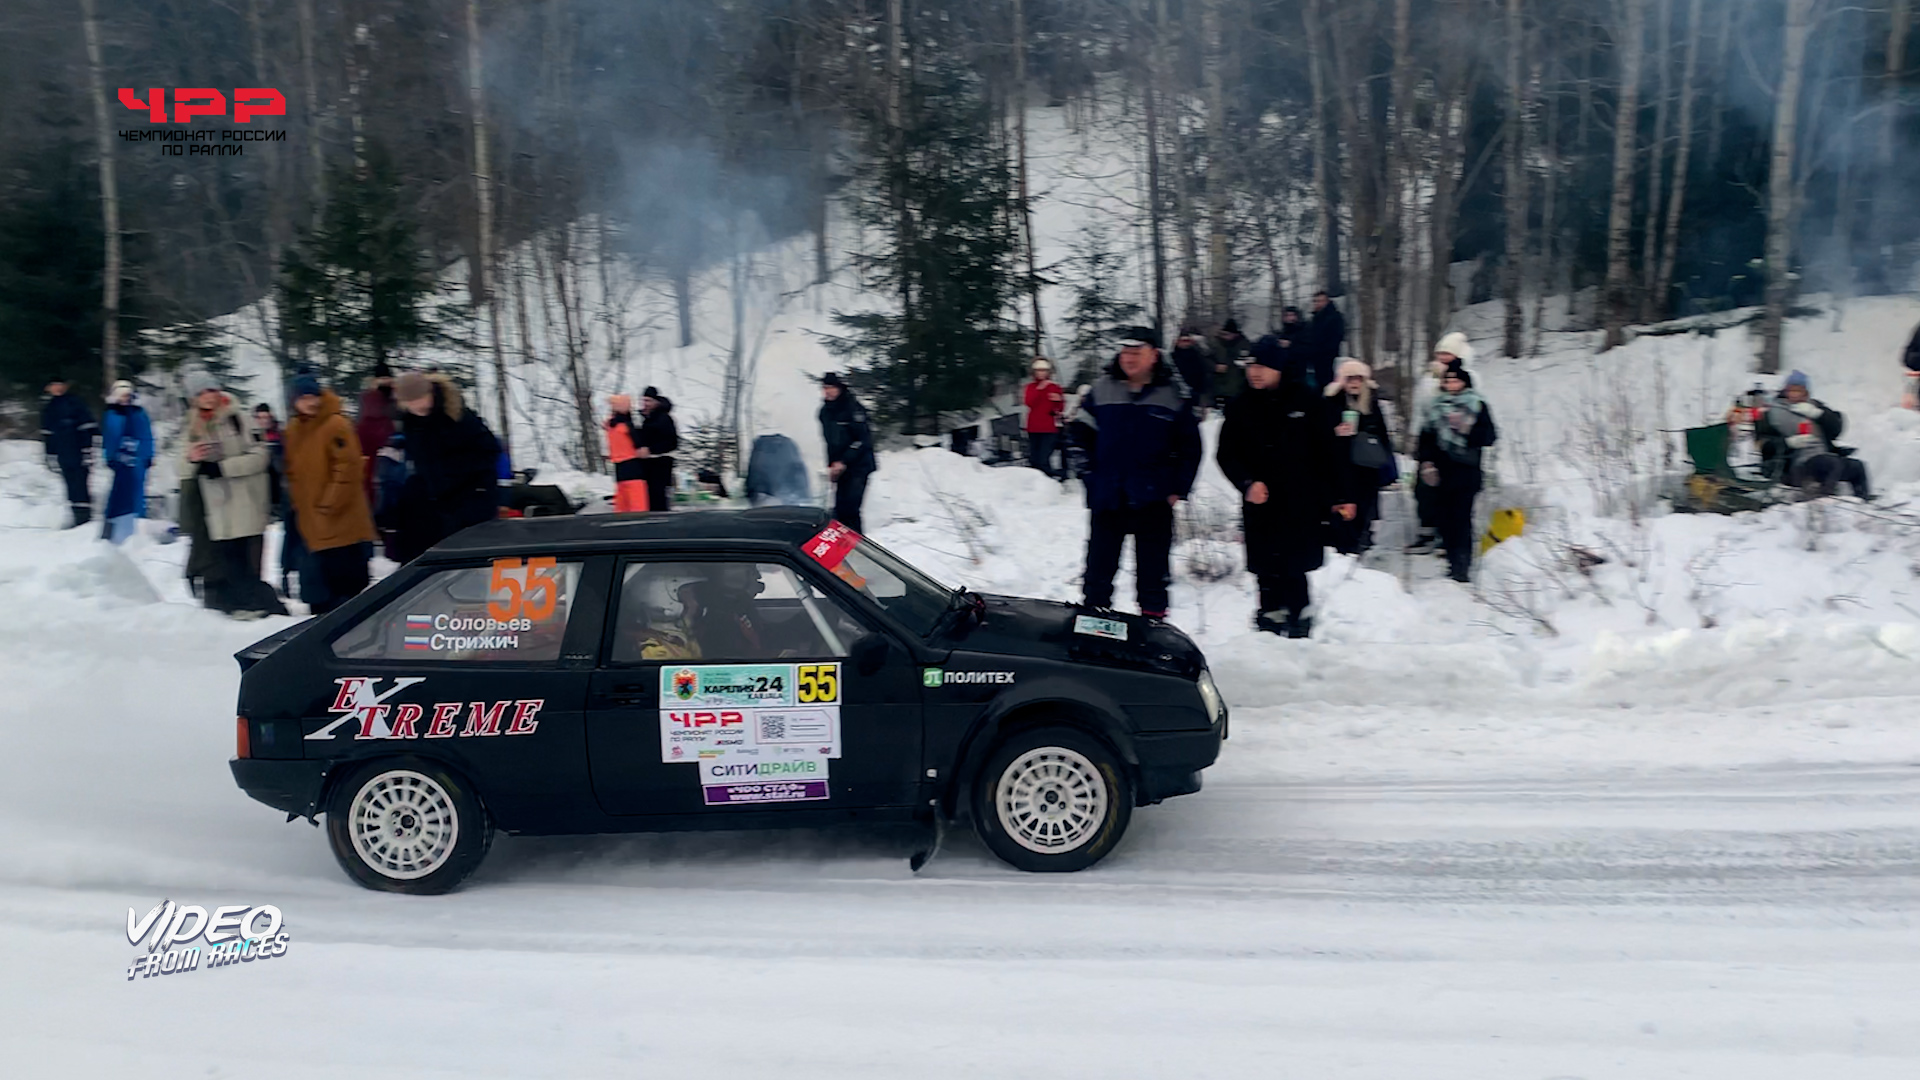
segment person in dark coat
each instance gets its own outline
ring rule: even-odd
[[[1210,390],[1215,401],[1223,403],[1235,397],[1245,387],[1244,368],[1253,343],[1242,333],[1236,320],[1228,319],[1215,337],[1213,352],[1214,367]]]
[[[365,468],[367,494],[371,502],[377,498],[374,488],[375,456],[379,449],[387,446],[397,428],[397,407],[394,401],[394,376],[390,367],[384,360],[376,363],[370,381],[359,394],[355,427],[359,443],[368,456]]]
[[[834,519],[856,533],[863,533],[862,506],[869,477],[877,468],[868,416],[847,385],[836,372],[828,372],[822,379],[823,404],[818,414],[826,450],[829,478],[834,487]]]
[[[1432,506],[1441,541],[1447,556],[1452,580],[1468,583],[1474,551],[1473,504],[1483,485],[1482,457],[1485,448],[1495,443],[1497,434],[1490,412],[1474,389],[1471,374],[1457,363],[1445,371],[1440,384],[1440,393],[1427,403],[1418,440],[1419,482],[1434,489]]]
[[[1903,406],[1909,409],[1920,410],[1920,326],[1916,328],[1903,353],[1903,365],[1906,384],[1902,399]]]
[[[394,396],[400,408],[408,475],[396,509],[395,554],[403,561],[411,561],[447,537],[467,527],[497,518],[498,506],[496,471],[500,444],[480,416],[464,406],[460,389],[444,375],[407,372],[395,379]]]
[[[1169,607],[1170,561],[1175,506],[1190,493],[1203,455],[1197,417],[1172,369],[1159,353],[1157,333],[1146,326],[1124,330],[1119,357],[1081,398],[1068,432],[1075,470],[1085,485],[1090,517],[1084,584],[1086,606],[1099,609],[1113,605],[1113,584],[1126,536],[1134,536],[1137,573],[1136,591],[1141,615],[1164,619]]]
[[[1809,378],[1797,369],[1788,375],[1779,396],[1761,413],[1753,428],[1766,473],[1803,490],[1810,498],[1833,494],[1839,482],[1847,482],[1855,495],[1865,501],[1873,501],[1865,464],[1835,442],[1844,431],[1844,415],[1810,396]]]
[[[1340,444],[1327,420],[1325,396],[1299,381],[1286,381],[1281,370],[1269,365],[1271,354],[1257,355],[1247,369],[1248,388],[1226,406],[1216,459],[1225,475],[1241,493],[1247,568],[1258,581],[1259,599],[1254,628],[1292,638],[1308,638],[1312,624],[1311,597],[1307,574],[1323,565],[1327,523],[1334,518],[1348,520],[1356,515],[1350,470],[1339,467]]]
[[[1203,418],[1213,403],[1214,366],[1202,346],[1202,339],[1197,329],[1191,327],[1183,329],[1176,340],[1172,355],[1174,368],[1184,382],[1199,415]]]
[[[56,376],[48,381],[45,388],[49,397],[41,412],[41,432],[49,467],[60,473],[65,483],[74,528],[87,524],[92,518],[92,500],[88,482],[93,446],[99,430],[91,412],[77,396],[69,393],[70,385],[64,377]]]
[[[1338,515],[1331,523],[1334,548],[1343,554],[1362,555],[1371,548],[1373,526],[1379,515],[1379,488],[1393,481],[1390,433],[1376,393],[1378,387],[1367,364],[1357,359],[1343,359],[1336,370],[1338,378],[1323,390],[1337,444],[1335,467],[1348,473],[1347,493],[1357,512],[1350,518]]]
[[[1306,346],[1317,384],[1323,386],[1334,381],[1338,361],[1342,354],[1346,332],[1345,317],[1324,290],[1315,294],[1311,302],[1313,314],[1305,335]]]
[[[651,385],[643,390],[641,401],[643,419],[637,433],[639,442],[636,451],[643,463],[643,471],[649,494],[649,508],[653,511],[666,511],[670,509],[674,460],[672,456],[679,444],[676,423],[672,416],[672,402]]]

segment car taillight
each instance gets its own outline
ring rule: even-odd
[[[236,757],[240,759],[250,759],[250,741],[247,718],[242,717],[236,717]]]

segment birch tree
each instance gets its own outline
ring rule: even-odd
[[[1705,0],[1689,0],[1685,53],[1680,84],[1677,141],[1672,184],[1665,211],[1664,240],[1657,270],[1652,281],[1653,309],[1657,317],[1672,314],[1671,294],[1679,249],[1679,231],[1683,216],[1692,151],[1695,86]]]
[[[96,0],[80,0],[94,118],[104,236],[104,254],[102,276],[102,330],[101,355],[103,387],[110,387],[118,377],[119,332],[122,267],[122,247],[119,194],[113,151]]]
[[[1633,309],[1633,288],[1630,276],[1631,232],[1640,82],[1644,45],[1645,0],[1621,0],[1624,17],[1615,41],[1620,53],[1618,103],[1616,108],[1612,191],[1608,227],[1604,348],[1610,349],[1625,343],[1625,330]]]
[[[1786,18],[1781,61],[1781,77],[1776,93],[1768,188],[1766,256],[1767,280],[1759,371],[1770,374],[1780,371],[1782,331],[1792,284],[1790,261],[1793,249],[1791,231],[1795,197],[1795,158],[1798,116],[1807,42],[1810,33],[1814,0],[1786,0]]]

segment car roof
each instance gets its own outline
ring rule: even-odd
[[[830,514],[818,507],[784,506],[736,510],[707,510],[654,513],[595,514],[496,520],[470,527],[440,542],[423,557],[433,561],[470,558],[497,552],[524,553],[532,549],[591,552],[619,550],[635,545],[689,541],[720,544],[732,542],[797,546],[816,535],[830,520]]]

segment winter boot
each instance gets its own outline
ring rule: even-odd
[[[1306,639],[1310,637],[1313,621],[1311,615],[1304,613],[1292,615],[1286,620],[1284,627],[1286,637],[1290,639]]]
[[[1275,611],[1271,612],[1257,612],[1252,623],[1256,631],[1271,633],[1277,636],[1291,636],[1288,631],[1290,619],[1286,611]]]
[[[1431,553],[1439,549],[1439,538],[1437,532],[1432,530],[1422,530],[1413,542],[1407,545],[1403,550],[1409,554]]]

